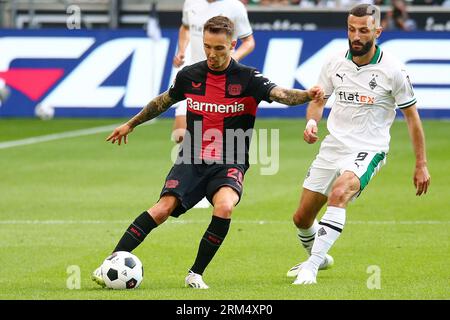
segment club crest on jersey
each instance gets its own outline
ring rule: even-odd
[[[241,84],[229,84],[228,87],[228,94],[234,96],[240,95],[242,91],[242,87]]]
[[[179,185],[179,181],[177,180],[167,180],[165,184],[165,187],[170,189],[175,188]]]
[[[372,80],[369,83],[370,88],[373,90],[378,85],[376,81],[376,77],[379,77],[376,75],[371,75],[373,76]]]

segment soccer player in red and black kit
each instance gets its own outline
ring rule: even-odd
[[[113,252],[134,250],[152,230],[165,221],[170,216],[177,217],[191,208],[205,196],[213,205],[212,219],[200,243],[196,259],[185,280],[187,286],[198,289],[208,289],[201,276],[226,237],[230,224],[232,211],[239,201],[242,193],[244,175],[249,166],[248,161],[248,152],[251,136],[248,132],[253,128],[258,104],[263,100],[270,102],[275,101],[289,105],[298,105],[313,100],[323,99],[323,90],[316,86],[308,90],[287,89],[276,86],[255,69],[238,63],[231,58],[231,53],[236,44],[232,39],[233,24],[227,17],[217,16],[207,21],[204,26],[204,47],[207,60],[184,68],[178,73],[174,83],[170,89],[152,100],[132,119],[115,129],[107,139],[113,143],[127,143],[127,136],[137,126],[158,116],[176,102],[187,99],[187,132],[177,160],[167,177],[158,202],[136,218],[123,235]],[[99,284],[104,285],[100,267],[93,274],[93,280]]]

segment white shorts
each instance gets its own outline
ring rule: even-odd
[[[185,100],[181,100],[172,106],[176,108],[175,112],[175,116],[186,116],[187,110],[187,101]]]
[[[335,180],[345,171],[352,171],[359,179],[361,184],[359,193],[356,196],[363,190],[374,176],[386,162],[386,156],[385,152],[364,151],[350,152],[346,152],[339,148],[328,145],[322,145],[320,149],[319,153],[309,169],[303,184],[303,188],[328,196]]]

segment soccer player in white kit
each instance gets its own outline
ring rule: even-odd
[[[350,10],[348,18],[348,28],[349,50],[338,54],[327,61],[322,69],[318,84],[324,88],[326,98],[334,92],[336,97],[327,121],[328,134],[321,144],[320,151],[310,168],[304,181],[300,204],[293,217],[294,223],[298,229],[298,238],[310,257],[305,262],[297,264],[288,271],[287,276],[297,277],[293,284],[315,284],[318,270],[327,269],[333,264],[333,258],[327,253],[338,238],[345,224],[347,203],[358,196],[385,162],[389,147],[390,136],[389,131],[396,114],[395,108],[399,108],[405,117],[415,154],[416,164],[414,175],[414,182],[418,196],[426,193],[430,182],[430,177],[427,167],[424,133],[419,115],[416,108],[416,101],[411,83],[403,65],[375,44],[382,31],[380,24],[380,8],[369,4],[360,4]],[[321,119],[326,99],[322,102],[311,102],[308,106],[306,117],[308,121],[304,133],[304,140],[309,144],[317,142],[317,122]],[[318,223],[316,217],[320,210],[326,203],[328,208]]]
[[[173,67],[180,67],[185,64],[193,64],[206,59],[203,46],[203,25],[209,19],[215,16],[225,16],[233,22],[235,27],[234,39],[240,39],[241,42],[238,48],[233,52],[232,57],[238,62],[254,50],[255,44],[253,33],[244,4],[238,0],[185,0],[183,8],[182,24],[179,30],[178,47],[177,52],[173,60]],[[182,101],[176,105],[175,119],[172,137],[175,142],[181,142],[183,138],[186,126],[186,101]],[[190,42],[190,52],[185,52]]]

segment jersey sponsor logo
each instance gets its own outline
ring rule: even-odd
[[[229,95],[235,96],[240,95],[242,91],[242,87],[241,84],[229,84],[228,87],[228,91]]]
[[[338,95],[340,101],[352,104],[360,104],[360,103],[373,105],[375,102],[375,97],[373,97],[365,95],[360,95],[358,92],[354,93],[349,93],[341,91],[337,93],[337,97]]]
[[[194,33],[201,34],[203,33],[203,25],[201,25],[191,24],[190,27],[190,31]]]
[[[234,104],[220,104],[204,102],[200,102],[196,101],[191,98],[187,98],[187,104],[188,108],[193,110],[195,111],[215,113],[236,113],[244,111],[245,107],[245,105],[244,104],[235,102]]]

